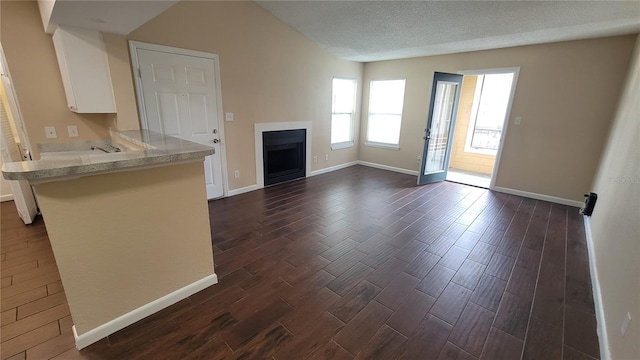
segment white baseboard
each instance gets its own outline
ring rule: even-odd
[[[358,164],[358,161],[352,161],[354,162],[350,162],[333,166],[313,171],[308,175],[309,177],[318,175],[335,171],[349,167]]]
[[[3,195],[0,195],[0,202],[10,201],[14,200],[13,194],[7,194]]]
[[[399,168],[380,164],[362,161],[358,160],[321,169],[312,171],[308,174],[308,177],[316,176],[319,175],[335,171],[356,165],[361,165],[396,172],[411,175],[417,176],[419,172],[417,171]],[[229,190],[227,196],[229,197],[264,188],[256,184],[237,189]]]
[[[590,220],[588,216],[584,216],[584,223],[587,246],[588,250],[591,280],[596,315],[598,339],[599,339],[600,355],[600,360],[610,360],[611,356],[609,347],[608,336],[606,330],[606,324],[604,310],[602,300],[602,294],[599,282],[595,254],[595,250],[590,225]]]
[[[132,311],[82,334],[78,335],[74,325],[72,328],[75,339],[76,347],[80,350],[142,319],[176,303],[181,300],[218,282],[217,276],[215,273],[206,277],[140,307]]]
[[[308,177],[314,176],[338,170],[349,167],[355,165],[356,165],[360,162],[356,161],[337,165],[318,170],[312,171],[308,174]],[[237,189],[229,190],[228,195],[229,197],[249,192],[257,190],[263,188],[256,184]]]
[[[362,161],[357,161],[357,164],[361,165],[380,169],[385,170],[411,175],[417,176],[419,175],[419,171],[400,168],[384,165],[370,162]]]
[[[228,192],[228,197],[238,195],[249,192],[259,189],[258,185],[257,184],[253,184],[255,185],[252,185],[236,189],[230,190]]]
[[[503,193],[525,197],[564,205],[581,208],[584,204],[583,202],[567,199],[552,196],[536,193],[529,192],[513,189],[501,187],[494,186],[492,190]]]

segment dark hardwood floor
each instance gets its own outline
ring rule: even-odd
[[[27,227],[20,223],[12,203],[1,203],[2,302],[1,359],[226,359],[598,359],[599,352],[583,221],[577,209],[447,182],[415,187],[415,177],[360,166],[341,170],[209,203],[216,271],[219,283],[118,332],[81,351],[75,351],[68,308],[43,221]]]

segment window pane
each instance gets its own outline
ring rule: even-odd
[[[352,79],[333,79],[332,107],[331,144],[352,141],[351,130],[352,126],[351,122],[353,113],[355,108],[356,80]]]
[[[481,93],[477,111],[475,126],[472,136],[471,148],[498,150],[503,125],[506,114],[511,87],[513,74],[508,74],[494,74],[484,75]]]
[[[401,120],[401,115],[373,114],[370,113],[368,119],[367,140],[373,142],[392,144],[398,144],[399,140]]]
[[[395,114],[401,114],[403,109],[404,94],[405,86],[405,80],[384,80],[380,81],[371,81],[370,86],[370,97],[369,112],[372,113]]]
[[[497,150],[499,146],[501,135],[501,130],[497,130],[481,129],[475,128],[471,145],[472,148],[478,149]]]
[[[351,141],[351,114],[333,114],[332,118],[331,131],[331,142],[332,144]]]
[[[369,112],[367,134],[367,141],[396,145],[399,144],[399,139],[404,96],[405,80],[375,80],[370,82]]]
[[[356,83],[356,81],[351,79],[333,79],[333,100],[332,105],[333,113],[350,113],[354,110]]]
[[[453,111],[453,107],[458,84],[445,82],[438,82],[434,102],[434,107],[430,129],[430,139],[428,143],[427,157],[425,160],[425,168],[424,175],[432,173],[444,171],[445,165],[446,152],[449,141],[449,135]]]

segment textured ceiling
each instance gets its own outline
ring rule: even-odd
[[[363,62],[443,54],[506,47],[634,33],[640,32],[640,1],[378,1],[256,1],[260,6],[306,37],[340,58]]]

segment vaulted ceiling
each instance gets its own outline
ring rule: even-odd
[[[560,41],[636,33],[640,33],[640,0],[628,1],[256,1],[257,4],[298,32],[340,58],[363,62],[443,54]],[[91,28],[106,32],[127,34],[175,4],[178,0],[57,0],[51,16],[52,23]]]

